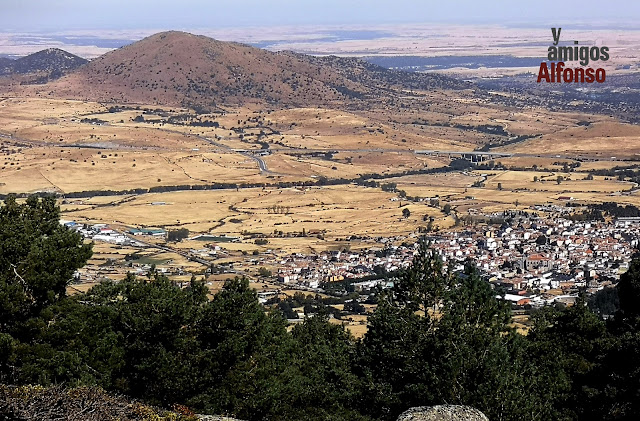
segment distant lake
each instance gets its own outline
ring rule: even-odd
[[[387,68],[394,68],[404,70],[416,71],[427,70],[441,70],[459,67],[473,69],[477,69],[481,67],[491,68],[524,67],[538,67],[542,61],[545,61],[546,57],[520,57],[497,55],[484,55],[482,56],[440,56],[432,57],[410,56],[404,56],[364,57],[365,61]]]
[[[12,37],[12,41],[23,43],[27,43],[40,42],[48,40],[59,42],[66,45],[85,46],[96,46],[102,48],[118,48],[132,43],[136,41],[131,39],[106,39],[98,37],[77,37],[55,36],[37,36],[22,36]]]

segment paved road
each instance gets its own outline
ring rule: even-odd
[[[379,148],[357,149],[315,149],[293,148],[270,148],[271,152],[278,153],[308,154],[315,153],[388,153],[438,155],[471,155],[491,157],[517,157],[540,158],[574,159],[580,159],[592,161],[611,161],[613,157],[607,156],[582,156],[570,154],[519,153],[468,151],[413,150],[407,149],[383,149]],[[208,143],[229,153],[237,153],[255,161],[261,173],[271,175],[276,174],[269,170],[266,161],[256,154],[254,150],[235,149],[220,143],[213,139],[200,135],[187,133],[175,130],[160,128],[156,128],[159,130],[185,136],[192,136]],[[64,148],[86,148],[111,149],[104,145],[81,145],[77,144],[71,145],[67,144],[57,145],[53,143],[31,140],[20,138],[4,133],[0,133],[0,138],[26,143],[39,146],[54,146]],[[118,145],[114,145],[113,149],[117,149]]]
[[[431,150],[416,150],[415,152],[416,154],[435,155],[468,155],[487,156],[510,157],[515,154],[508,153],[483,151],[453,151]]]
[[[214,262],[195,255],[188,251],[183,250],[174,248],[164,245],[160,244],[156,244],[145,241],[138,238],[133,238],[129,235],[119,230],[114,229],[114,231],[126,236],[130,238],[137,243],[141,244],[146,247],[158,249],[163,251],[177,254],[189,260],[203,265],[209,268]],[[239,276],[243,276],[249,279],[252,279],[246,272],[235,270],[236,269],[225,268],[225,271]]]
[[[242,155],[255,161],[258,165],[259,169],[262,174],[274,174],[269,170],[265,161],[250,150],[237,150],[220,143],[215,140],[201,135],[189,133],[174,130],[159,128],[157,129],[160,130],[176,134],[195,137],[219,148],[227,152],[232,153],[238,153]]]

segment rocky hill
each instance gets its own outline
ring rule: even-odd
[[[88,63],[88,60],[59,49],[52,48],[40,51],[18,59],[14,60],[6,58],[0,58],[0,76],[12,76],[17,80],[24,84],[43,84],[57,79],[72,71],[73,71]]]
[[[76,69],[89,62],[88,60],[72,54],[60,49],[52,48],[37,52],[15,60],[12,66],[12,72],[20,74],[25,74],[41,72],[50,73],[58,73],[63,74]]]
[[[0,75],[3,75],[11,73],[14,60],[11,59],[6,57],[0,57]]]
[[[164,420],[169,421],[242,421],[232,417],[211,415],[199,415],[182,405],[174,405],[173,411],[151,406],[124,396],[108,392],[98,387],[79,387],[70,389],[59,386],[46,387],[34,386],[11,387],[0,384],[0,420],[32,420],[49,421],[65,419],[71,421],[97,421],[107,419],[115,419],[126,421]],[[401,414],[397,421],[488,421],[487,417],[481,412],[471,407],[451,405],[439,405],[437,406],[412,408]]]
[[[218,41],[207,37],[172,31],[157,34],[104,55],[48,86],[55,95],[103,101],[212,107],[219,105],[242,105],[256,103],[285,107],[334,104],[374,97],[394,89],[426,89],[434,87],[460,88],[466,85],[446,77],[422,74],[413,74],[388,70],[356,59],[332,57],[321,58],[286,52],[276,53],[236,43]]]
[[[480,411],[474,408],[468,406],[452,405],[438,405],[427,407],[415,407],[408,410],[399,416],[398,421],[488,421],[488,418]]]

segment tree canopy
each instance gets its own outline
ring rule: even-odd
[[[319,299],[303,321],[290,328],[278,306],[268,309],[261,305],[247,279],[230,279],[212,299],[203,281],[195,279],[185,288],[156,272],[148,278],[127,277],[120,282],[106,281],[81,294],[68,297],[65,290],[77,269],[91,256],[91,246],[58,222],[60,212],[53,199],[30,198],[22,204],[10,196],[0,208],[0,382],[7,384],[97,386],[160,406],[185,405],[201,413],[230,414],[247,420],[393,420],[408,407],[446,403],[472,405],[496,420],[637,420],[640,410],[640,260],[634,260],[618,284],[619,310],[606,321],[591,310],[583,298],[568,308],[544,307],[533,314],[531,331],[526,336],[515,331],[509,307],[470,261],[459,274],[449,269],[429,246],[422,241],[411,266],[394,276],[394,287],[377,293],[377,309],[369,316],[367,333],[358,341],[331,317],[332,311]],[[359,304],[351,299],[348,306],[357,308]],[[304,302],[303,293],[295,301]]]

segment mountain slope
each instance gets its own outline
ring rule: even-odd
[[[4,57],[0,57],[0,75],[3,75],[11,73],[14,60]]]
[[[357,60],[332,57],[320,58],[287,52],[275,53],[241,44],[217,41],[207,37],[172,31],[157,34],[99,57],[71,74],[47,86],[54,94],[103,101],[147,103],[208,107],[224,104],[237,105],[260,103],[281,106],[302,106],[338,103],[372,97],[391,88],[427,88],[433,85],[459,87],[459,83],[445,77],[395,72]]]
[[[55,73],[61,74],[78,68],[87,63],[89,61],[60,49],[52,48],[37,52],[15,60],[11,66],[14,73],[23,74],[45,72],[50,74]]]
[[[0,76],[7,76],[21,84],[27,85],[34,84],[43,84],[57,79],[68,73],[73,71],[86,64],[88,60],[59,49],[53,48],[40,51],[18,59],[14,60],[7,58],[0,58]]]

